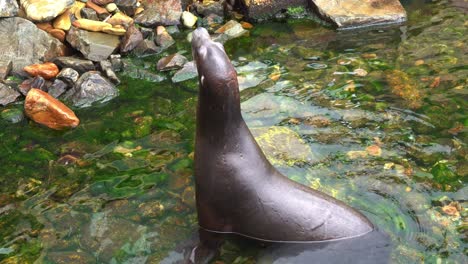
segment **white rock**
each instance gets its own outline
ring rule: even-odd
[[[192,12],[185,11],[182,14],[182,19],[184,26],[186,26],[188,28],[192,28],[196,23],[198,19],[199,18],[191,13]]]

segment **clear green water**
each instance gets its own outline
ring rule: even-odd
[[[467,263],[467,127],[467,15],[445,0],[434,3],[406,5],[410,21],[403,27],[353,32],[336,32],[307,19],[257,25],[248,37],[233,40],[226,44],[226,49],[238,70],[241,82],[243,115],[273,164],[288,177],[345,201],[363,212],[381,229],[389,234],[395,246],[392,255],[392,263]],[[173,85],[170,81],[152,82],[122,75],[121,96],[111,102],[86,109],[75,109],[82,123],[73,131],[55,132],[27,121],[12,124],[3,117],[0,122],[0,263],[158,263],[168,257],[177,258],[174,248],[197,231],[193,192],[193,148],[197,84],[195,80]],[[257,249],[252,245],[229,240],[222,248],[219,260],[228,263],[254,263]],[[131,61],[139,68],[155,73],[155,57]],[[188,43],[183,43],[184,34],[180,34],[179,50],[190,52]],[[22,108],[20,104],[7,109]]]

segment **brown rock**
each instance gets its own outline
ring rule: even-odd
[[[109,12],[104,8],[97,5],[91,1],[87,1],[86,3],[86,7],[91,8],[96,11],[96,12],[98,15],[109,14]]]
[[[43,23],[36,23],[36,26],[40,29],[47,32],[51,30],[52,28],[53,30],[53,27],[51,23],[49,22],[45,22]]]
[[[25,71],[32,76],[37,77],[35,76],[40,76],[44,78],[45,79],[51,79],[55,77],[59,72],[59,70],[57,66],[53,63],[49,62],[42,64],[34,64],[24,67],[24,71]]]
[[[103,6],[104,6],[114,1],[112,0],[92,0],[92,2],[98,5]]]
[[[26,98],[25,103],[25,114],[34,121],[38,123],[46,126],[52,129],[59,130],[76,127],[80,122],[72,110],[59,101],[48,94],[40,90],[36,89],[31,89]]]
[[[134,25],[130,25],[124,37],[121,42],[120,49],[121,53],[127,53],[131,51],[139,45],[143,40],[144,39],[142,33]]]
[[[53,27],[56,29],[60,29],[66,31],[67,31],[70,29],[71,25],[71,20],[70,16],[71,14],[70,10],[72,9],[68,9],[62,14],[56,18],[53,22]]]
[[[56,38],[62,42],[62,44],[65,40],[66,35],[65,31],[64,31],[60,29],[53,29],[48,32],[51,36],[52,36]]]

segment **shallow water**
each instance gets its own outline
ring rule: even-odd
[[[391,239],[391,263],[467,263],[467,125],[467,13],[451,0],[431,3],[407,2],[409,23],[400,27],[354,31],[336,31],[306,19],[257,25],[248,37],[229,41],[225,47],[239,73],[244,118],[272,163],[288,177],[347,202],[368,216]],[[172,74],[160,75],[155,71],[156,57],[127,60],[134,66],[122,75],[121,95],[113,101],[87,109],[75,109],[82,123],[74,131],[54,132],[27,121],[11,123],[2,108],[0,139],[0,263],[169,263],[183,257],[175,249],[188,240],[197,230],[193,183],[193,148],[197,84],[195,79],[174,85],[169,81]],[[230,263],[260,263],[276,252],[242,239],[228,239],[221,249],[218,260]],[[185,34],[180,34],[179,48],[190,54],[189,43],[183,43]],[[8,107],[11,112],[23,106]]]

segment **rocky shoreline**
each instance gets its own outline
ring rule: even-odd
[[[221,0],[217,1],[161,0],[0,0],[0,35],[6,36],[0,39],[0,106],[24,102],[26,116],[33,120],[50,128],[59,130],[76,127],[80,122],[69,107],[89,107],[98,102],[106,102],[117,96],[119,92],[116,87],[120,82],[117,73],[125,68],[122,57],[129,55],[139,57],[161,54],[176,43],[172,35],[183,29],[192,29],[198,26],[206,27],[213,35],[213,39],[221,43],[247,34],[253,26],[250,22],[267,17],[280,17],[286,12],[293,15],[303,12],[313,4],[320,15],[338,26],[353,26],[367,24],[404,21],[406,14],[398,1],[362,1],[350,3],[346,1],[339,1],[333,4],[309,0],[287,1],[275,0]],[[197,77],[195,64],[180,53],[174,53],[161,58],[156,64],[157,72],[175,71],[171,81],[180,82]],[[350,12],[352,4],[366,9],[369,16],[363,16],[358,7],[356,12]],[[190,30],[185,30],[188,34],[186,40],[190,41],[191,35]],[[349,16],[345,16],[337,10],[345,10]]]

